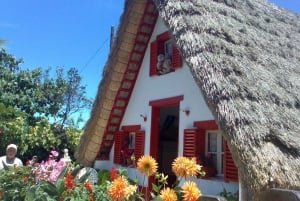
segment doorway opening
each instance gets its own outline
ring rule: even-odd
[[[171,186],[175,181],[176,183],[176,177],[174,173],[172,171],[172,163],[174,160],[178,155],[178,146],[179,124],[179,109],[178,105],[173,107],[161,108],[160,111],[159,119],[158,148],[158,156],[157,160],[159,165],[159,172],[163,173],[168,176],[168,184]]]
[[[178,148],[179,144],[178,140],[179,132],[179,120],[180,122],[179,111],[180,101],[184,100],[183,99],[183,95],[164,99],[150,101],[148,105],[152,106],[151,124],[150,141],[150,155],[155,158],[158,163],[158,171],[163,173],[168,176],[168,183],[171,187],[176,180],[176,176],[172,171],[172,163],[178,155]],[[153,178],[149,180],[153,183]]]

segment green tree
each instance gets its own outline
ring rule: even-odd
[[[49,68],[44,71],[40,68],[29,70],[22,70],[20,66],[24,61],[21,59],[17,59],[2,48],[0,51],[0,99],[0,129],[4,134],[0,135],[2,146],[6,146],[6,144],[12,142],[17,143],[22,146],[20,153],[24,155],[29,155],[34,153],[43,152],[48,153],[50,149],[62,150],[64,148],[68,148],[72,154],[78,142],[82,129],[79,128],[74,119],[80,120],[80,113],[91,108],[92,100],[86,97],[85,86],[81,86],[81,78],[77,69],[71,68],[65,73],[63,68],[57,68],[55,76],[50,76],[51,69]]]

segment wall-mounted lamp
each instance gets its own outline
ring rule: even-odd
[[[188,109],[182,109],[182,113],[183,112],[187,115],[185,116],[189,116],[190,112],[190,110]]]
[[[142,117],[145,123],[147,120],[147,116],[145,115],[140,114],[140,117]]]

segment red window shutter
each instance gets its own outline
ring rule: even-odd
[[[124,142],[125,136],[126,138],[126,133],[124,132],[116,132],[114,136],[114,144],[115,142],[114,147],[114,163],[119,164],[123,163],[122,162],[122,156],[121,152],[122,150],[122,146]]]
[[[226,141],[224,139],[224,180],[228,182],[229,181],[233,181],[237,182],[238,180],[238,170],[235,164],[234,163],[231,153],[229,149]]]
[[[145,132],[143,131],[137,131],[135,137],[135,150],[134,152],[136,161],[142,156],[144,155],[145,141]]]
[[[150,45],[150,76],[156,75],[157,73],[157,64],[158,48],[158,43],[157,41],[153,41]]]
[[[205,130],[203,136],[200,129],[200,131],[197,129],[185,129],[184,132],[184,139],[183,152],[183,156],[188,157],[198,157],[200,153],[204,153],[205,151]]]
[[[198,150],[199,148],[199,154],[197,155],[202,154],[200,155],[205,155],[205,147],[206,139],[205,141],[206,131],[203,129],[199,129],[199,135],[197,143],[198,148],[199,146]]]
[[[174,44],[173,46],[173,54],[172,61],[172,65],[174,69],[182,67],[182,58],[180,54],[179,50]]]

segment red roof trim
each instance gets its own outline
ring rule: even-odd
[[[143,59],[146,50],[145,46],[142,51],[136,51],[135,47],[130,54],[130,56],[127,66],[126,71],[121,82],[121,86],[118,90],[117,95],[114,101],[114,104],[109,117],[103,137],[103,140],[100,146],[100,149],[96,158],[97,159],[107,160],[109,157],[109,152],[112,146],[112,142],[106,140],[108,134],[113,132],[114,134],[119,128],[128,103],[138,75]],[[152,0],[148,0],[141,20],[139,26],[138,31],[136,35],[135,42],[135,46],[141,44],[141,41],[139,41],[139,37],[141,36],[145,37],[145,45],[147,45],[152,34],[158,15],[158,11],[150,8],[156,8]],[[114,116],[113,112],[116,108],[122,111],[119,116],[120,120],[117,124],[112,122]],[[150,15],[154,17],[154,21],[150,23],[145,21],[145,17]],[[124,98],[120,97],[120,92],[122,91],[129,92],[128,97]],[[133,79],[125,79],[128,72],[135,74]],[[142,28],[146,26],[150,30],[149,33],[145,33]],[[108,130],[112,125],[117,129],[114,131],[110,131]],[[118,61],[121,62],[123,61]]]

